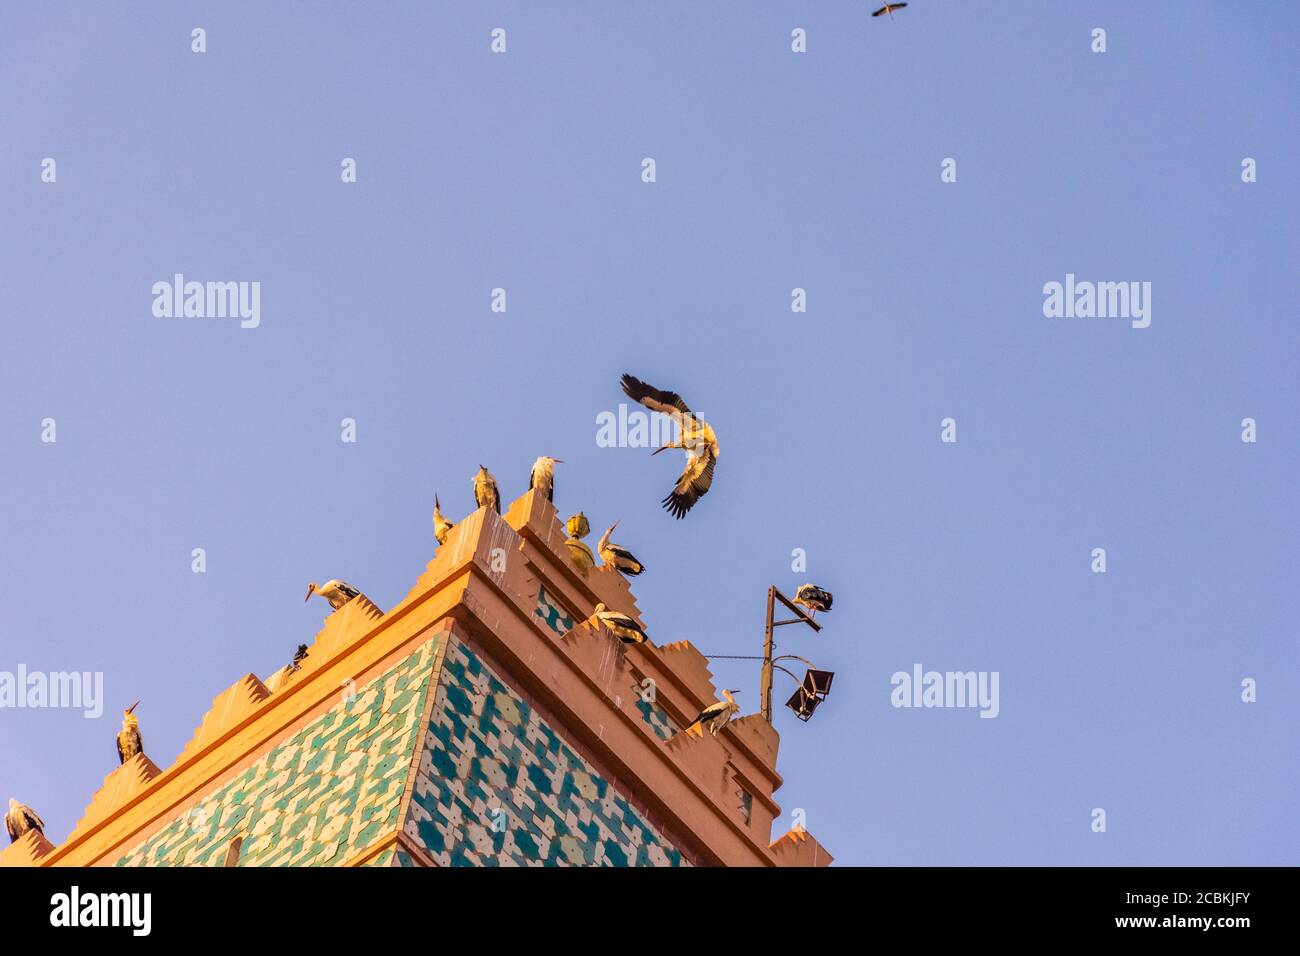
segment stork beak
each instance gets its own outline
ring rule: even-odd
[[[315,584],[309,584],[304,600],[306,602],[315,591]]]
[[[661,447],[652,452],[652,456],[657,454],[666,449],[667,446],[663,447]]]
[[[554,463],[564,463],[564,460],[556,458],[557,459],[553,459]]]
[[[133,712],[140,702],[140,700],[138,700],[125,710],[125,714],[130,714]]]
[[[435,494],[435,509],[440,508],[440,505],[439,500],[437,494]]]

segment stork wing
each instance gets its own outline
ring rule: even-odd
[[[889,11],[888,10],[888,7],[883,7],[880,9],[875,11],[870,15],[873,17],[878,17]]]
[[[691,723],[687,725],[688,727],[696,725],[717,715],[720,711],[725,706],[725,702],[715,702],[704,709],[700,713]]]
[[[635,401],[652,410],[677,418],[680,414],[693,415],[690,409],[679,395],[673,392],[658,390],[629,374],[623,374],[622,379],[622,387],[626,394]]]
[[[42,819],[29,807],[25,807],[25,812],[30,822],[32,822],[37,829],[43,831],[45,826]]]
[[[711,487],[716,460],[716,446],[708,445],[700,454],[688,456],[686,467],[670,494],[663,499],[662,503],[666,510],[680,520]]]
[[[14,822],[7,812],[4,817],[5,821],[6,830],[11,842],[13,842],[17,840],[19,836]]]
[[[357,588],[340,580],[337,585],[340,592],[344,594],[349,600],[359,596],[360,592]]]
[[[126,759],[122,744],[121,734],[119,734],[116,739],[116,745],[120,763],[125,763],[125,759]]]

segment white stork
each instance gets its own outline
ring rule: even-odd
[[[137,701],[124,711],[121,731],[116,736],[116,742],[120,765],[123,764],[133,756],[144,752],[142,736],[139,730],[138,718],[132,713],[141,701]]]
[[[435,539],[439,545],[443,544],[451,531],[454,527],[454,523],[447,519],[441,512],[438,497],[435,493],[435,508],[433,514],[433,520]]]
[[[806,583],[798,588],[793,599],[793,603],[802,605],[812,612],[821,611],[829,611],[832,606],[833,597],[831,593],[810,583]]]
[[[604,603],[598,603],[595,607],[593,614],[588,618],[586,623],[592,623],[604,626],[625,644],[640,644],[648,641],[648,637],[634,619],[624,613],[609,610]]]
[[[554,471],[554,464],[563,463],[563,460],[544,455],[539,457],[533,465],[530,474],[529,488],[545,494],[548,501],[553,501]]]
[[[703,737],[704,727],[708,727],[712,735],[716,737],[733,715],[739,711],[739,706],[732,696],[740,690],[722,690],[724,700],[715,702],[704,709],[683,731],[689,736]]]
[[[616,522],[608,528],[598,542],[597,551],[605,564],[613,567],[624,575],[635,576],[641,574],[645,569],[632,553],[622,546],[615,543],[610,543],[610,535],[620,522]]]
[[[40,817],[29,807],[20,803],[15,798],[10,798],[8,802],[8,810],[4,817],[6,829],[11,842],[15,842],[27,832],[34,831],[43,835],[44,824]]]
[[[652,454],[671,448],[682,448],[687,454],[686,466],[670,494],[663,499],[662,504],[679,521],[710,488],[719,451],[716,435],[710,425],[694,415],[681,397],[674,392],[657,390],[627,373],[622,376],[622,388],[628,396],[652,411],[668,415],[679,429],[680,440],[662,446]]]
[[[313,594],[317,594],[327,600],[333,610],[337,610],[361,593],[357,588],[338,579],[331,579],[321,586],[313,582],[309,583],[304,601],[308,600]]]
[[[473,485],[475,500],[478,507],[492,507],[499,515],[501,511],[500,502],[500,496],[496,480],[484,466],[480,465],[480,469],[473,479]]]
[[[872,13],[872,17],[878,17],[888,13],[891,18],[894,10],[902,9],[908,6],[907,2],[888,2],[883,6]]]

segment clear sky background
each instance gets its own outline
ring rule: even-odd
[[[111,768],[120,709],[136,699],[149,756],[168,766],[218,692],[250,670],[266,678],[319,629],[326,605],[301,600],[307,581],[342,577],[390,608],[431,559],[434,491],[453,520],[473,509],[469,479],[482,461],[515,499],[537,454],[561,456],[556,506],[610,524],[650,569],[633,585],[654,641],[689,639],[708,654],[758,654],[766,586],[819,582],[837,598],[822,634],[782,632],[782,648],[838,672],[833,695],[807,726],[780,713],[783,831],[794,807],[841,864],[1297,864],[1300,860],[1297,294],[1296,4],[914,2],[894,18],[869,18],[870,2],[132,4],[7,2],[0,9],[0,267],[3,284],[0,669],[104,671],[106,714],[96,721],[69,711],[0,711],[0,793],[34,805],[60,841]],[[596,414],[617,408],[623,371],[679,392],[718,429],[722,451],[713,491],[680,523],[660,509],[681,457],[596,447]],[[153,318],[151,284],[179,272],[192,279],[261,281],[262,323]],[[912,668],[1000,672],[1001,714],[892,708],[890,674]],[[1085,280],[1152,282],[1152,322],[1044,318],[1042,286],[1070,272]],[[757,710],[757,664],[719,660],[714,678]],[[359,182],[340,183],[341,158],[357,159]],[[958,443],[940,443],[940,419],[957,419]],[[207,28],[207,54],[190,53],[192,27]],[[495,26],[508,29],[508,53],[488,51]],[[1108,573],[1090,573],[1092,548],[1107,548]],[[807,288],[808,313],[790,312],[792,288]],[[808,30],[808,53],[790,52],[792,28]],[[357,419],[357,444],[339,441],[343,417]],[[1258,420],[1258,444],[1239,440],[1244,417]],[[57,419],[57,445],[39,441],[44,417]],[[57,184],[40,182],[42,158],[57,159]],[[1242,158],[1258,160],[1258,183],[1240,181]],[[207,549],[208,573],[191,573],[192,548]],[[958,160],[958,182],[939,182],[944,157]],[[507,288],[508,313],[488,310],[496,286]],[[641,158],[657,159],[658,182],[641,182]],[[807,550],[807,574],[790,571],[792,548]],[[1106,54],[1089,52],[1096,26],[1108,30]],[[1258,703],[1240,701],[1245,677],[1258,680]],[[1091,832],[1092,808],[1106,809],[1108,832]]]

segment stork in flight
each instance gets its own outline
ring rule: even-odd
[[[308,600],[313,594],[318,594],[327,600],[333,610],[337,610],[361,593],[358,589],[338,579],[331,579],[321,586],[313,582],[309,583],[304,601]]]
[[[529,488],[545,493],[548,501],[553,501],[554,473],[554,464],[563,463],[563,460],[543,455],[535,461],[530,474]]]
[[[443,544],[454,527],[454,523],[449,520],[442,514],[437,494],[435,494],[435,508],[433,514],[433,520],[435,539],[439,545]]]
[[[614,568],[625,575],[633,576],[640,575],[645,569],[632,553],[622,546],[615,543],[610,543],[610,535],[620,522],[616,522],[608,528],[598,542],[597,551],[605,564]]]
[[[648,637],[634,619],[624,613],[610,610],[602,603],[597,603],[593,613],[585,623],[592,623],[604,626],[625,644],[640,644],[648,641]]]
[[[793,603],[802,605],[815,614],[816,611],[829,611],[832,606],[833,597],[831,593],[810,583],[806,583],[798,588],[793,599]]]
[[[719,451],[717,439],[712,427],[694,414],[678,394],[653,388],[630,374],[623,374],[622,387],[627,395],[650,410],[669,416],[677,427],[680,437],[678,441],[664,445],[651,454],[671,448],[681,448],[687,453],[686,465],[673,490],[661,503],[679,521],[710,488]]]
[[[141,701],[137,701],[124,711],[121,731],[116,735],[116,743],[120,764],[124,764],[133,756],[144,752],[143,741],[139,728],[138,719],[133,712]]]
[[[11,842],[15,842],[27,832],[34,831],[43,835],[44,824],[40,817],[29,807],[20,803],[15,798],[10,798],[8,802],[8,810],[4,817],[6,829]]]
[[[711,734],[716,737],[733,715],[739,711],[739,706],[732,696],[740,690],[722,690],[724,700],[718,701],[705,708],[682,732],[689,736],[703,737],[704,728],[707,726]]]
[[[907,2],[888,2],[883,6],[872,13],[872,17],[878,17],[888,13],[891,19],[894,10],[898,10],[908,6]]]
[[[500,496],[496,480],[484,466],[480,464],[480,469],[473,479],[473,485],[475,500],[479,508],[491,506],[499,515],[501,511],[500,502]]]

